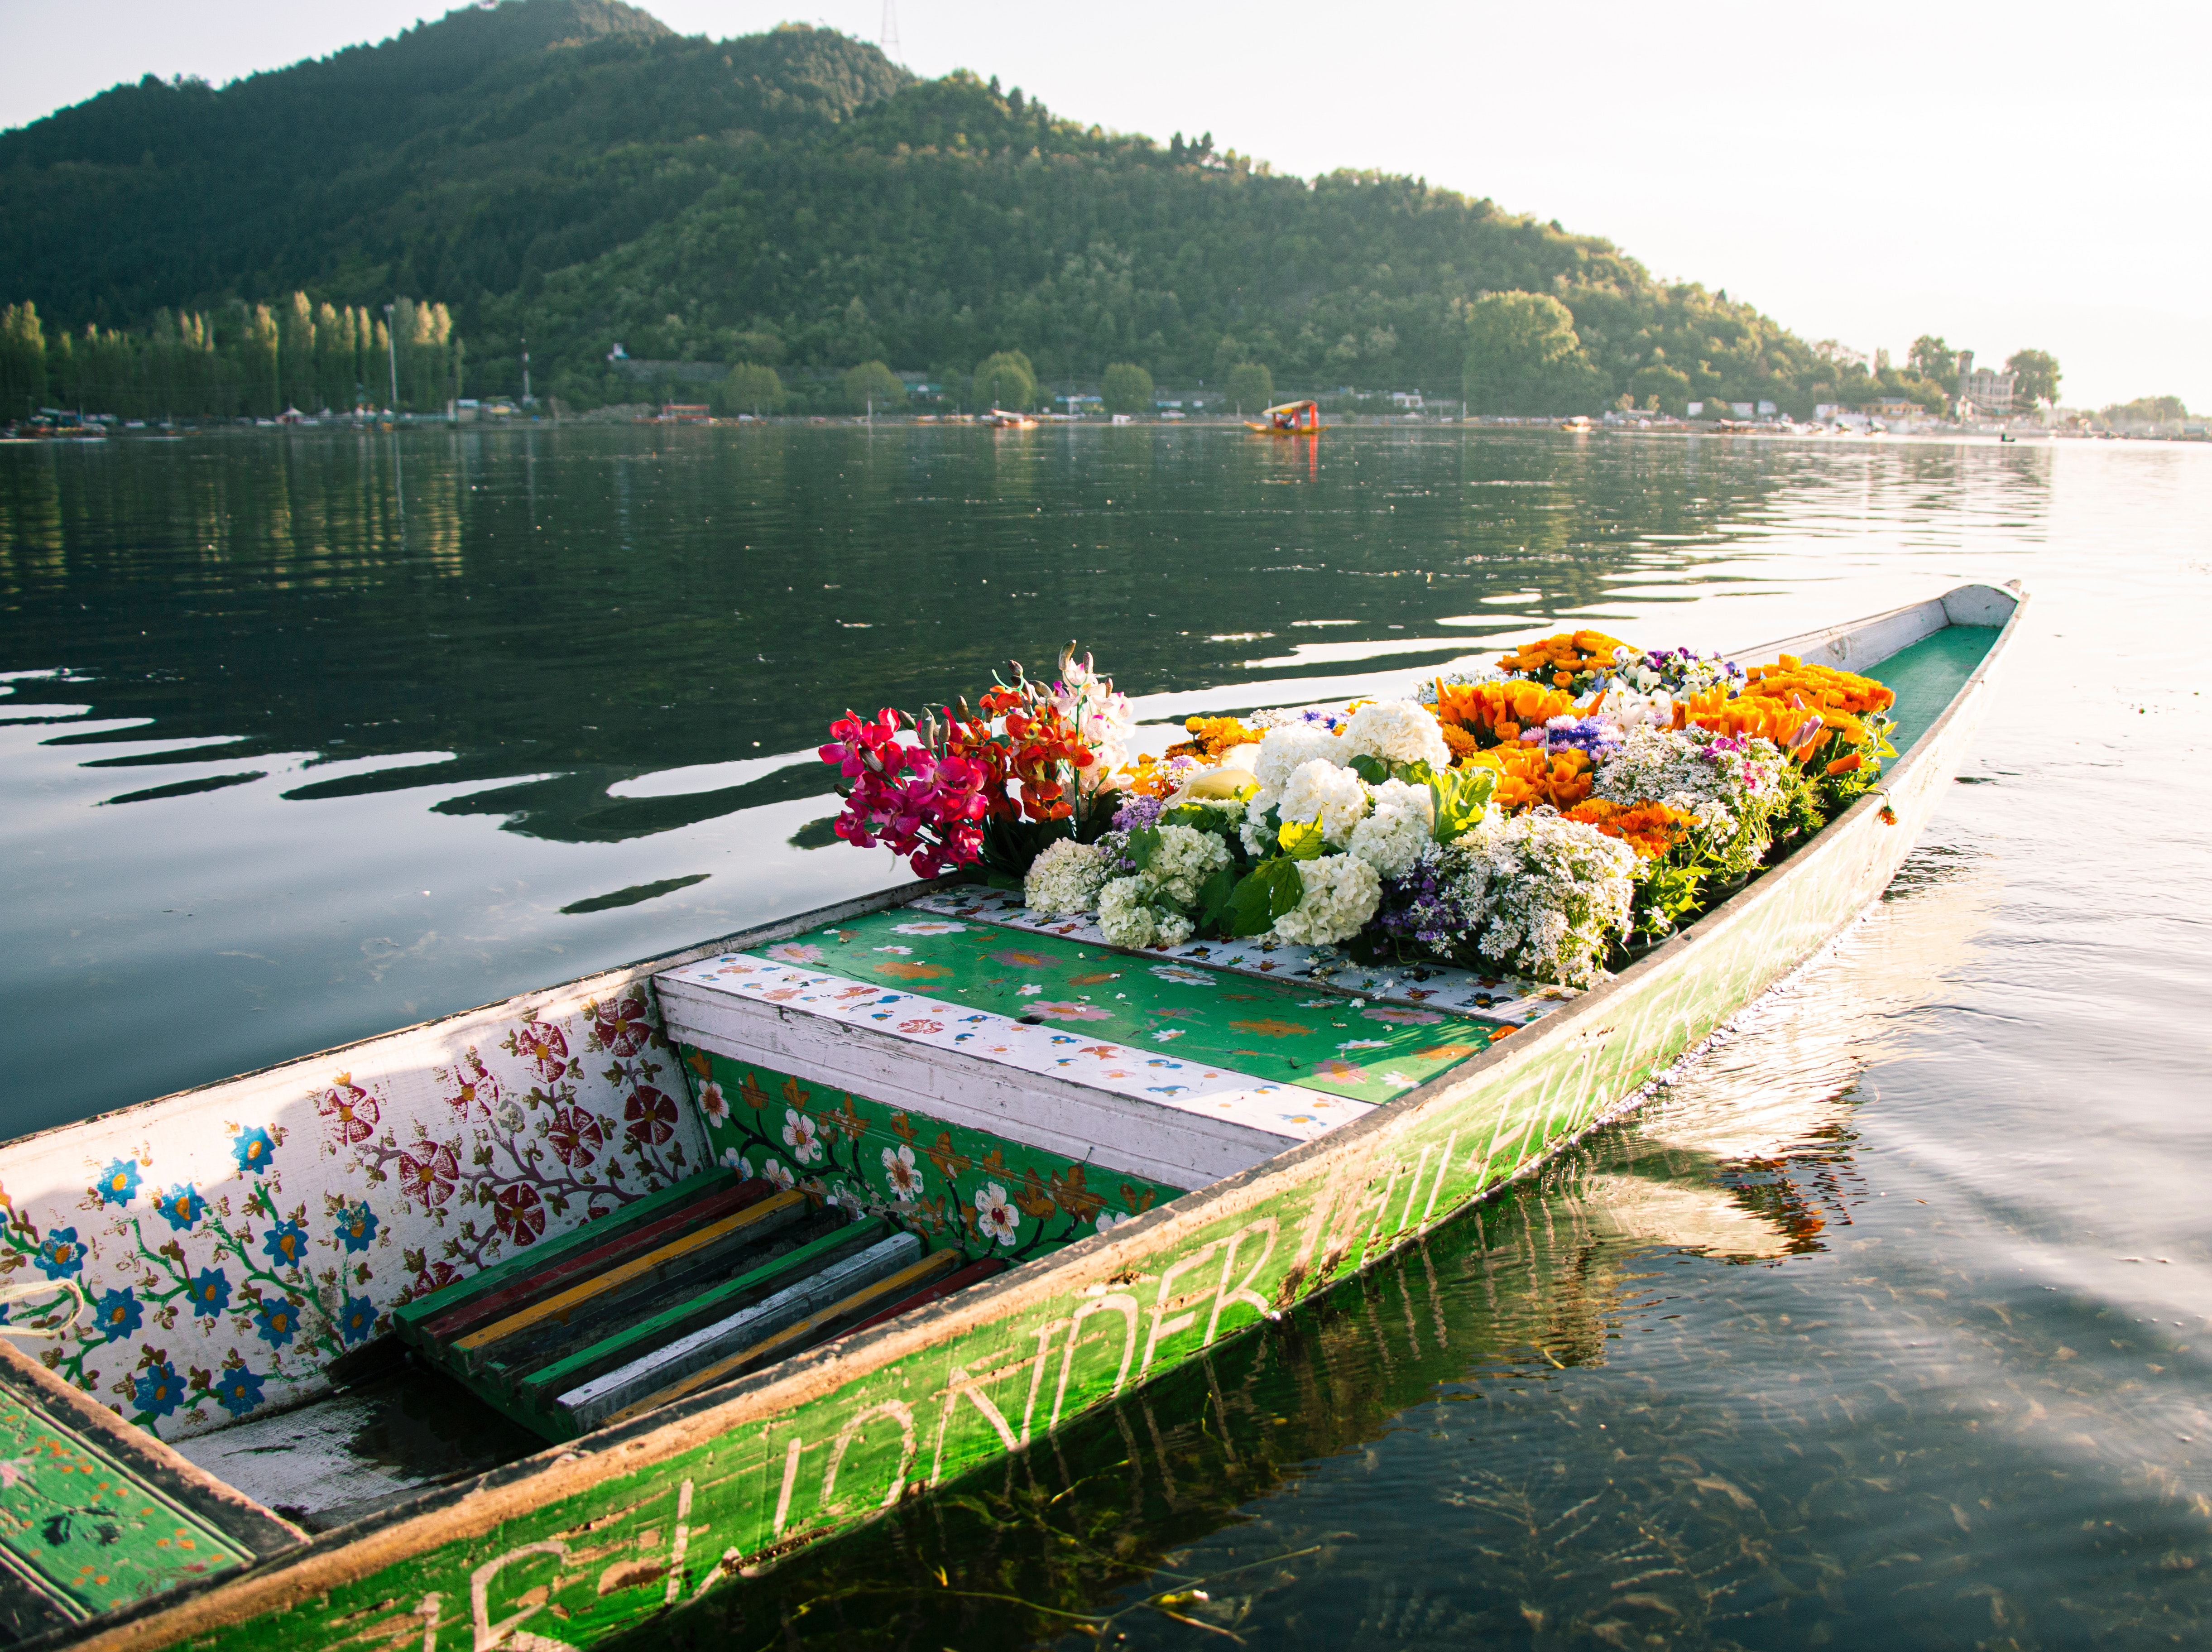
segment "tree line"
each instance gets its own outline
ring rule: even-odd
[[[446,304],[398,298],[380,318],[364,307],[318,303],[295,290],[284,303],[232,306],[208,312],[158,310],[145,327],[132,329],[86,323],[81,329],[48,331],[33,302],[14,303],[0,313],[0,417],[21,420],[46,409],[140,419],[276,416],[289,410],[311,414],[392,407],[398,411],[438,412],[462,392],[467,353]]]

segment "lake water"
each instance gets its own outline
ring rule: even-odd
[[[1383,686],[1505,639],[1588,623],[1646,642],[1740,647],[1977,580],[2024,580],[2035,600],[1960,785],[1884,904],[1641,1117],[1388,1267],[971,1485],[678,1614],[659,1644],[1128,1645],[1923,1647],[2201,1644],[2212,1637],[2212,855],[2204,732],[2212,598],[2212,451],[2177,446],[1839,444],[1419,430],[1333,432],[1315,452],[1215,430],[659,430],[574,428],[0,448],[0,996],[13,1032],[0,1097],[9,1134],[41,1127],[729,930],[888,881],[890,859],[827,841],[833,799],[809,751],[834,714],[974,689],[1008,655],[1042,665],[1077,636],[1155,718]]]

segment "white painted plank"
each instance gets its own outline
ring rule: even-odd
[[[555,1404],[582,1429],[591,1429],[612,1413],[757,1342],[856,1291],[921,1260],[924,1247],[918,1236],[902,1232],[884,1240],[749,1307],[688,1334],[561,1395]]]

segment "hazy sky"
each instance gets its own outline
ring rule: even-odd
[[[1474,0],[1453,3],[994,4],[983,0],[896,0],[900,60],[925,76],[963,65],[1042,97],[1059,113],[1164,138],[1179,128],[1304,174],[1344,166],[1406,172],[1613,240],[1659,276],[1693,277],[1750,300],[1804,336],[1898,354],[1923,331],[1996,360],[2026,344],[2054,350],[2064,368],[2063,399],[2081,405],[2165,392],[2212,408],[2212,10],[2202,4],[2007,7],[1957,4],[1593,3],[1567,9]],[[1,0],[0,124],[17,125],[145,71],[224,80],[391,33],[447,9],[405,0],[356,0],[343,8],[257,0],[110,0],[94,7]],[[872,40],[883,32],[884,0],[658,0],[646,8],[680,31],[730,36],[790,20],[824,23]]]

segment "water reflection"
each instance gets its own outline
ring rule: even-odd
[[[0,448],[0,673],[11,674],[0,727],[0,780],[29,803],[7,821],[0,992],[71,1042],[131,1016],[145,1032],[75,1090],[0,1078],[27,1128],[691,941],[886,880],[889,858],[822,853],[830,777],[810,754],[835,714],[973,688],[1010,656],[1041,662],[1077,635],[1157,716],[1387,685],[1535,627],[1598,622],[1656,635],[1694,602],[1705,643],[1781,631],[1747,616],[1795,602],[1919,522],[2034,521],[2048,457],[1453,431],[1348,432],[1288,445],[1215,430],[674,429],[574,426],[259,436]],[[1747,616],[1720,637],[1717,598]]]

